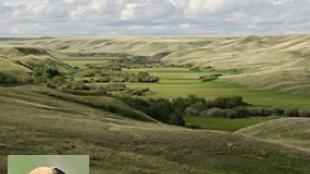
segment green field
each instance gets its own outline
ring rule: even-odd
[[[221,118],[215,118],[195,117],[185,117],[186,125],[189,126],[198,126],[204,129],[217,130],[233,132],[246,127],[261,123],[272,119],[270,118],[241,118],[237,119]]]
[[[185,68],[155,68],[151,69],[140,69],[126,70],[131,72],[146,71],[152,75],[161,77],[159,83],[127,83],[128,88],[143,88],[147,87],[154,93],[145,97],[162,97],[171,99],[177,97],[184,97],[192,94],[201,97],[212,99],[216,97],[223,96],[240,96],[244,97],[245,101],[249,103],[254,105],[267,106],[279,106],[287,108],[291,107],[295,107],[304,109],[308,109],[310,106],[310,95],[305,95],[271,91],[259,91],[251,88],[236,84],[226,82],[219,80],[208,82],[202,82],[198,79],[201,75],[205,75],[211,73],[207,71],[196,72],[192,72]]]

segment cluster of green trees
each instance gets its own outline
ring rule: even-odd
[[[165,99],[161,98],[155,99],[145,99],[129,97],[127,96],[122,98],[123,101],[132,107],[137,109],[162,122],[175,125],[184,126],[184,116],[186,116],[220,117],[234,118],[257,117],[279,116],[298,117],[310,117],[310,111],[300,111],[297,109],[285,109],[278,107],[269,108],[267,107],[259,107],[253,106],[244,102],[242,97],[237,96],[227,97],[219,97],[213,100],[207,100],[191,95],[185,98],[176,98],[172,100]]]
[[[123,101],[132,107],[137,109],[160,121],[165,123],[183,126],[185,125],[183,117],[196,107],[199,106],[197,109],[200,107],[209,108],[227,108],[244,107],[249,105],[243,101],[242,97],[220,97],[214,100],[205,100],[204,98],[200,98],[193,95],[191,95],[185,98],[176,98],[172,100],[165,99],[161,98],[155,99],[145,99],[129,97],[122,97]]]
[[[127,94],[129,94],[135,96],[144,96],[146,94],[151,92],[149,88],[139,88],[137,89],[127,89]]]
[[[179,103],[177,102],[162,98],[154,99],[146,99],[136,98],[125,96],[127,97],[122,97],[122,100],[130,106],[145,113],[153,118],[158,120],[164,123],[182,126],[185,126],[185,122],[183,118],[183,113],[185,106],[180,106],[184,104],[183,101]]]
[[[159,77],[153,76],[152,76],[147,72],[140,72],[137,74],[137,78],[138,82],[141,82],[154,83],[159,81]]]
[[[57,69],[39,64],[32,64],[28,66],[33,70],[30,74],[30,78],[26,80],[22,80],[20,79],[16,76],[11,74],[0,72],[0,84],[5,86],[18,85],[29,83],[34,84],[45,84],[49,86],[50,87],[55,87],[59,85],[59,84],[63,84],[65,80],[65,76],[60,72]]]
[[[251,117],[260,117],[277,116],[300,117],[310,117],[310,111],[302,111],[295,108],[284,109],[280,107],[262,107],[254,106],[250,105],[243,101],[243,98],[238,96],[234,96],[232,97],[219,97],[213,100],[201,100],[197,103],[195,103],[190,106],[185,110],[185,114],[189,116],[193,116],[216,117],[240,118]]]
[[[19,51],[21,54],[28,55],[47,55],[49,54],[46,50],[38,48],[24,47],[15,47],[15,49]]]
[[[71,81],[69,82],[64,82],[62,85],[58,86],[58,89],[60,89],[65,92],[73,93],[79,91],[79,92],[84,91],[88,91],[94,94],[96,93],[102,95],[102,94],[106,94],[109,92],[121,91],[125,91],[127,89],[125,84],[121,83],[113,83],[102,85],[96,85],[86,84],[82,82],[78,81],[79,82]]]
[[[302,111],[295,108],[290,108],[286,110],[285,114],[290,117],[309,117],[310,119],[310,110],[306,111],[307,110],[302,110]]]
[[[122,69],[118,67],[101,67],[89,66],[85,69],[78,69],[80,70],[76,73],[83,78],[88,78],[90,83],[91,82],[105,83],[110,82],[136,82],[151,83],[155,83],[159,81],[159,77],[153,76],[151,75],[147,72],[140,72],[136,73],[132,72],[126,72],[122,71]]]
[[[32,77],[31,81],[36,84],[42,83],[46,83],[50,80],[51,80],[56,77],[63,77],[63,73],[62,75],[56,68],[54,68],[40,64],[31,64],[30,66],[32,69]]]
[[[236,107],[238,108],[227,109],[213,108],[205,110],[199,112],[198,116],[209,117],[219,117],[236,118],[257,117],[281,116],[294,117],[310,117],[310,111],[301,111],[295,108],[284,109],[277,107],[272,108],[256,107]]]
[[[213,108],[205,109],[199,112],[196,112],[197,115],[195,116],[210,117],[219,117],[236,118],[255,117],[266,117],[274,115],[279,115],[275,110],[267,108],[255,107],[235,107],[237,108],[225,109],[217,108]],[[193,111],[189,112],[186,113],[193,113]]]

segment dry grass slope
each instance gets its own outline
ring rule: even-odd
[[[281,144],[283,144],[301,149],[310,152],[310,118],[283,118],[281,119],[277,119],[262,123],[242,129],[236,132],[238,134],[254,137]]]
[[[14,76],[15,76],[21,80],[27,80],[29,77],[29,73],[32,71],[30,66],[29,65],[33,63],[38,64],[44,64],[44,65],[56,68],[61,71],[65,71],[70,67],[57,59],[46,50],[47,49],[29,47],[11,46],[0,46],[0,68],[1,66],[0,72],[10,74]]]
[[[256,36],[234,37],[151,37],[133,37],[118,36],[110,37],[106,36],[98,37],[59,38],[15,39],[6,40],[2,38],[0,45],[39,47],[43,45],[47,48],[57,52],[66,53],[126,53],[134,55],[145,55],[150,56],[165,52],[171,53],[160,59],[167,64],[181,64],[190,63],[205,66],[212,66],[218,69],[228,69],[237,68],[246,69],[246,72],[236,75],[226,76],[221,80],[236,82],[259,89],[296,92],[301,93],[309,93],[310,85],[309,86],[310,76],[310,35],[290,35],[286,36]]]
[[[308,174],[310,169],[310,153],[296,149],[228,133],[205,131],[198,131],[155,123],[137,121],[129,119],[91,107],[42,94],[46,89],[31,87],[20,87],[16,88],[0,88],[0,145],[1,149],[0,164],[0,173],[6,173],[5,155],[12,154],[91,154],[91,174],[108,173],[176,173],[233,174],[271,174]]]

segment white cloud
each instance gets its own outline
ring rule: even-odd
[[[3,4],[0,2],[0,15],[3,16],[7,14],[9,14],[10,10],[11,12],[11,7]]]
[[[103,22],[102,19],[105,22],[111,21],[115,21],[119,20],[119,17],[122,9],[125,4],[122,3],[122,0],[112,0],[114,1],[108,0],[90,0],[89,2],[82,5],[78,5],[76,9],[71,12],[71,15],[72,19],[77,20],[96,20],[99,22]]]
[[[70,8],[67,4],[62,1],[55,1],[49,0],[51,1],[44,1],[31,3],[27,5],[24,6],[20,6],[14,9],[14,16],[16,16],[16,18],[38,19],[42,20],[57,19],[63,19],[69,16],[69,12]]]
[[[6,0],[0,1],[0,23],[2,26],[0,29],[0,35],[50,35],[99,34],[191,34],[236,34],[249,33],[253,34],[310,32],[309,24],[310,18],[308,14],[310,10],[310,4],[309,0],[41,0],[18,0],[14,1]]]
[[[174,8],[172,4],[167,1],[163,0],[162,1],[156,0],[143,0],[142,2],[128,3],[123,11],[122,10],[121,16],[121,20],[159,20],[164,18],[168,19],[172,13],[173,15],[174,9]]]

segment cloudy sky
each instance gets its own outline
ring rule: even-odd
[[[310,33],[310,0],[0,0],[0,36],[59,36],[82,35],[181,35],[200,35],[204,34],[209,35],[236,35],[259,34],[277,34]]]

